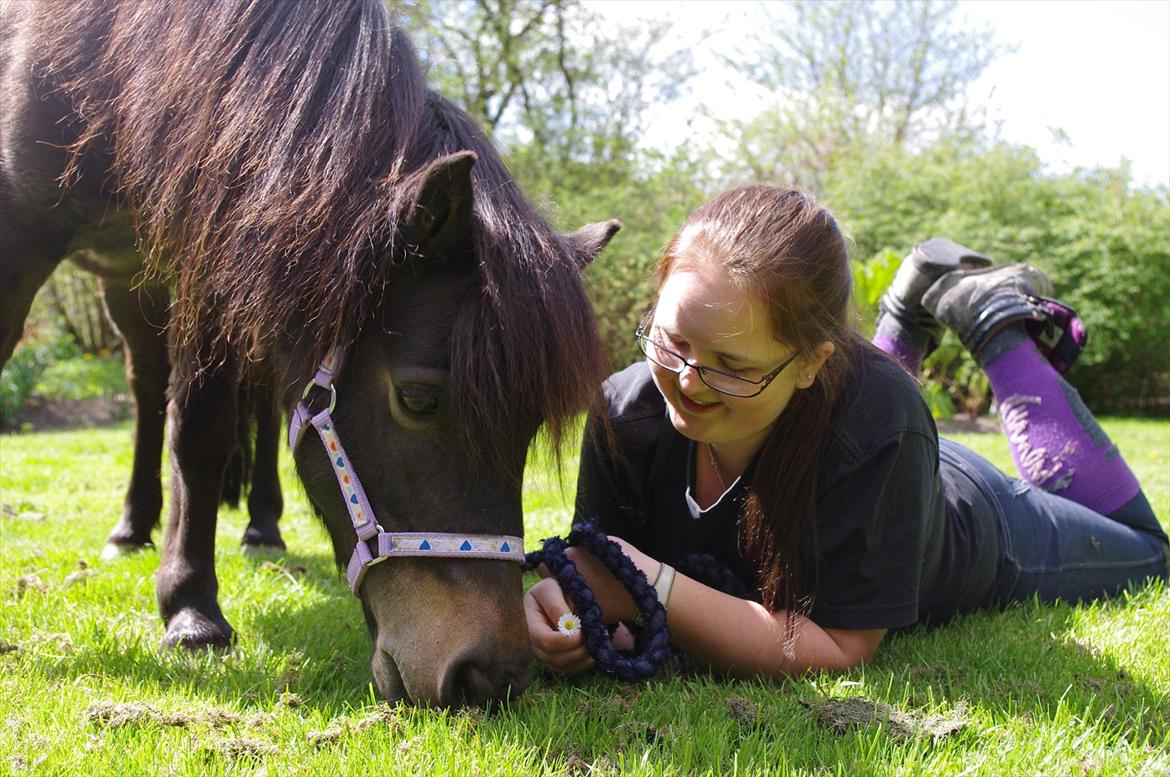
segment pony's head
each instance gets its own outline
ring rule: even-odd
[[[521,487],[527,449],[542,423],[556,439],[593,394],[605,368],[595,326],[579,275],[619,228],[617,222],[590,225],[565,236],[554,231],[525,203],[488,146],[461,138],[476,150],[443,154],[410,177],[395,252],[384,257],[396,267],[348,349],[334,383],[337,395],[332,421],[379,524],[386,531],[523,537]],[[520,567],[514,560],[396,557],[369,567],[357,589],[374,643],[373,674],[383,696],[439,704],[485,703],[517,695],[526,687],[530,654],[521,601]],[[296,463],[309,497],[329,528],[339,563],[350,562],[357,539],[329,452],[310,432],[296,450]],[[276,347],[286,374],[304,375],[312,369],[290,339]],[[300,385],[290,382],[286,403],[297,402]]]

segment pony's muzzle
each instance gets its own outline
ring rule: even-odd
[[[501,657],[491,646],[473,646],[452,658],[443,672],[439,686],[440,691],[439,705],[447,707],[492,707],[521,695],[529,684],[528,666],[530,655]]]

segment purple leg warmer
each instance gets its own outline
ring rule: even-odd
[[[924,356],[929,345],[930,337],[929,333],[911,325],[904,324],[890,315],[883,315],[879,320],[872,342],[876,347],[895,358],[914,376],[918,376]]]
[[[1023,478],[1038,487],[1076,502],[1107,516],[1139,494],[1140,486],[1131,470],[1080,398],[1076,390],[1061,377],[1020,326],[1013,326],[996,335],[983,351],[984,368],[999,405],[999,410],[1018,470]]]

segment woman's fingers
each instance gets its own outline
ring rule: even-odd
[[[555,672],[566,674],[573,674],[591,667],[594,662],[584,647],[583,636],[581,632],[568,636],[559,631],[556,624],[562,616],[573,613],[555,579],[547,578],[536,583],[524,596],[525,615],[532,649],[535,657]]]
[[[635,639],[633,634],[627,626],[623,623],[619,623],[612,635],[612,639],[615,649],[625,651],[629,651],[635,649]]]

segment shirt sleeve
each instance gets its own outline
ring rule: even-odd
[[[893,435],[829,475],[818,497],[816,591],[810,618],[821,627],[855,629],[894,628],[917,622],[924,554],[929,524],[938,508],[939,487],[937,442],[932,437],[910,431]]]

